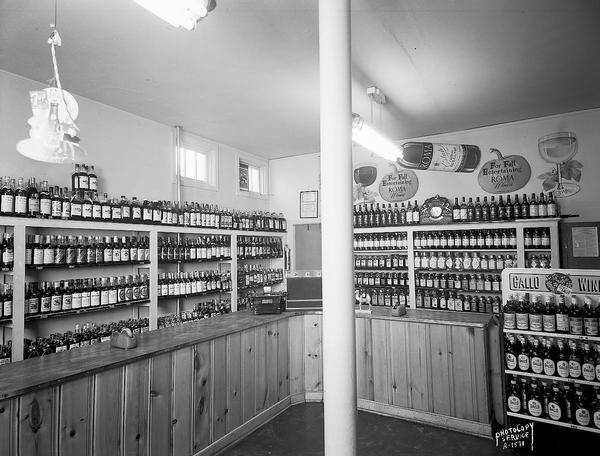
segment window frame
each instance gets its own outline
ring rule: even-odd
[[[218,179],[219,171],[219,163],[218,159],[220,146],[217,142],[210,141],[187,132],[182,132],[180,138],[179,151],[175,151],[177,155],[182,150],[189,150],[198,154],[202,154],[206,156],[206,169],[207,181],[200,180],[184,176],[181,172],[181,163],[179,161],[179,157],[175,156],[175,160],[176,176],[179,175],[180,182],[181,186],[213,191],[219,191],[219,185]],[[178,162],[180,169],[177,169]]]
[[[236,157],[236,180],[235,185],[236,191],[236,195],[248,198],[259,199],[268,199],[268,161],[245,153],[238,153]],[[243,163],[249,167],[256,168],[259,174],[259,190],[258,192],[247,190],[240,189],[240,164]]]

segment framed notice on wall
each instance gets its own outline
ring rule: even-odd
[[[300,191],[300,218],[318,218],[318,191]]]

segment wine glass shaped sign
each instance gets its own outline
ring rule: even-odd
[[[354,190],[354,200],[360,202],[374,202],[377,195],[378,194],[366,188],[374,183],[377,177],[377,168],[375,164],[365,163],[354,169],[354,180],[357,185]]]
[[[62,88],[56,60],[56,46],[61,46],[61,39],[57,31],[54,27],[48,42],[51,47],[51,52],[54,71],[53,81],[56,87],[50,87],[43,90],[30,92],[30,99],[33,116],[28,121],[30,127],[28,138],[18,142],[16,148],[20,154],[31,159],[51,163],[62,163],[81,160],[87,156],[85,150],[79,145],[78,128],[75,123],[78,113],[78,106],[73,96]]]
[[[543,180],[542,184],[545,191],[553,190],[555,196],[559,198],[563,198],[571,196],[579,192],[580,188],[578,183],[581,178],[581,170],[583,166],[579,161],[572,159],[577,152],[578,148],[576,135],[572,132],[559,132],[543,136],[538,139],[538,148],[540,155],[544,161],[556,165],[554,169],[537,177]],[[564,180],[570,181],[572,182],[564,182]]]

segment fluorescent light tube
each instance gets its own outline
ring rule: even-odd
[[[136,3],[162,19],[174,27],[182,27],[192,31],[195,27],[197,22],[208,14],[208,0],[132,0]]]
[[[374,128],[366,123],[359,115],[353,113],[352,128],[352,140],[376,154],[390,161],[395,162],[397,158],[402,156],[402,152],[400,148]]]

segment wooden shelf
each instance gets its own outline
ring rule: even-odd
[[[507,412],[508,416],[522,419],[531,421],[535,421],[558,426],[579,430],[600,434],[600,430],[592,427],[586,427],[564,422],[531,416],[531,415],[520,414],[512,412]]]
[[[527,335],[534,336],[547,337],[571,339],[596,342],[600,342],[600,336],[595,336],[579,335],[563,333],[551,332],[538,332],[526,330],[510,329],[504,329],[504,333],[510,333]]]
[[[488,221],[452,223],[443,225],[426,225],[422,224],[412,225],[362,228],[354,227],[355,234],[363,234],[372,233],[377,234],[389,232],[416,232],[439,231],[454,231],[471,230],[506,229],[515,228],[515,225],[520,228],[524,225],[528,225],[523,228],[531,228],[546,227],[550,224],[560,221],[560,217],[552,218],[521,219],[506,221]]]
[[[542,248],[524,248],[524,250],[526,253],[539,252],[550,252],[553,250],[549,247],[546,247]]]
[[[232,290],[211,290],[207,291],[189,294],[173,295],[158,296],[158,300],[176,299],[180,299],[194,297],[204,296],[208,295],[217,294],[230,293]]]
[[[509,375],[513,375],[534,378],[544,379],[554,381],[566,382],[569,383],[587,385],[596,387],[600,387],[600,381],[587,381],[587,380],[571,378],[572,377],[565,378],[557,376],[549,376],[542,374],[538,374],[530,372],[521,371],[513,370],[505,370],[505,374]]]
[[[25,270],[34,270],[57,269],[72,269],[86,267],[100,267],[123,266],[146,266],[151,263],[148,261],[143,261],[137,262],[111,262],[75,264],[63,264],[41,265],[27,265]]]
[[[159,260],[159,265],[166,264],[179,264],[196,263],[219,262],[226,262],[231,261],[232,257],[225,257],[221,258],[202,259],[174,260]]]
[[[42,320],[40,319],[54,318],[83,313],[94,312],[109,310],[119,307],[145,304],[150,302],[150,299],[140,300],[124,301],[119,303],[99,306],[67,310],[63,310],[54,312],[41,313],[30,315],[25,315],[25,321]]]

